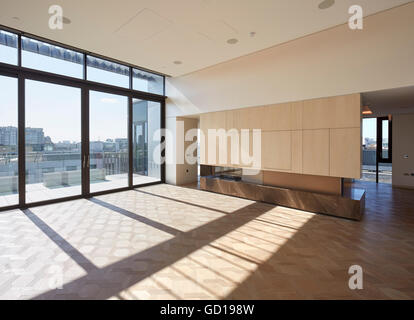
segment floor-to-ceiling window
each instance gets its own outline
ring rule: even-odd
[[[158,102],[146,101],[148,100],[133,99],[133,117],[132,124],[133,146],[133,184],[136,185],[153,182],[161,180],[161,155],[159,151],[161,121],[161,104]]]
[[[129,161],[128,122],[128,98],[125,96],[109,94],[95,91],[90,91],[90,117],[90,145],[89,167],[90,169],[90,192],[96,192],[120,188],[128,186]]]
[[[363,149],[362,170],[362,176],[361,180],[382,183],[392,183],[392,142],[389,136],[390,130],[390,121],[388,117],[380,118],[372,117],[374,118],[364,118],[362,125],[362,145]]]
[[[384,183],[392,184],[392,121],[391,116],[387,117],[377,117],[377,157],[378,165],[377,182]]]
[[[376,118],[364,118],[362,124],[362,144],[363,148],[362,175],[362,180],[367,181],[375,181],[376,177],[376,155],[377,139]]]
[[[60,199],[93,195],[99,193],[162,181],[164,167],[161,160],[160,133],[164,111],[164,76],[94,55],[15,31],[0,30],[0,209],[55,201]]]
[[[0,207],[4,207],[18,204],[19,199],[18,194],[18,93],[18,83],[16,78],[8,77],[0,75]]]
[[[81,89],[77,88],[30,80],[26,80],[25,87],[25,145],[26,203],[36,202],[72,196],[81,194]]]

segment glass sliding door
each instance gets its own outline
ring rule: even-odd
[[[376,183],[385,183],[392,184],[392,120],[391,116],[388,117],[378,117],[377,120],[377,172]]]
[[[165,91],[165,76],[92,53],[36,36],[31,36],[19,31],[10,31],[0,25],[0,211],[18,207],[22,208],[76,198],[87,197],[103,191],[112,191],[161,181],[164,177],[164,166],[161,162],[160,129],[164,123]]]
[[[18,193],[18,84],[17,79],[0,75],[0,208],[18,204],[19,200]]]
[[[159,147],[160,139],[159,141],[160,134],[159,130],[161,127],[161,103],[137,99],[133,99],[133,115],[132,126],[133,148],[133,185],[138,185],[148,183],[156,182],[161,180],[161,148]]]
[[[30,203],[80,195],[82,190],[81,167],[81,89],[77,88],[30,80],[25,80],[25,149],[26,155],[25,159],[26,173],[26,203]]]
[[[128,97],[95,91],[90,91],[89,94],[89,132],[90,148],[89,146],[90,190],[91,193],[121,188],[128,187],[129,161],[128,118]]]

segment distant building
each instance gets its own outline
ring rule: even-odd
[[[18,130],[17,127],[9,126],[7,127],[0,127],[0,145],[5,146],[12,146],[17,145],[18,134]]]
[[[10,146],[17,145],[18,137],[18,131],[17,127],[10,126],[6,127],[0,127],[0,145]],[[25,133],[26,145],[38,145],[40,146],[46,144],[44,133],[42,128],[26,128]],[[47,137],[47,142],[51,143],[50,137]]]
[[[123,151],[128,151],[128,139],[126,138],[116,138],[115,140],[116,148],[116,152]]]
[[[104,142],[103,149],[104,152],[116,152],[116,143],[114,142],[109,142],[110,139],[108,139],[107,142]]]
[[[45,142],[45,138],[43,128],[30,128],[30,127],[25,129],[25,136],[26,142],[25,140],[26,145],[43,145]]]
[[[104,142],[98,141],[91,141],[90,144],[90,151],[93,152],[102,152],[104,149]]]

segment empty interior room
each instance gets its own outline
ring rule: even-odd
[[[120,1],[76,0],[2,0],[0,4],[0,300],[414,300],[414,1],[400,0],[223,0],[124,0]]]

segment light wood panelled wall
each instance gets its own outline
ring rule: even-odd
[[[312,175],[329,176],[330,170],[330,160],[329,129],[316,129],[312,130],[303,130],[302,134],[303,136],[303,143],[302,147],[303,153],[303,173],[312,174]]]
[[[272,105],[246,108],[201,114],[200,119],[200,128],[206,138],[200,140],[201,164],[235,167],[253,167],[258,169],[305,174],[359,179],[361,172],[361,105],[360,94],[347,95]],[[260,165],[238,163],[232,160],[231,155],[240,155],[243,151],[253,156],[252,147],[253,129],[261,129],[261,154],[257,155]],[[208,129],[225,129],[228,133],[231,128],[239,133],[243,129],[249,129],[249,145],[242,148],[241,139],[231,139],[230,134],[226,140],[228,145],[223,145],[215,135],[208,135]],[[216,147],[210,147],[210,153],[216,149],[216,156],[209,157],[207,145],[216,139]],[[228,154],[220,160],[220,155],[223,151]]]

